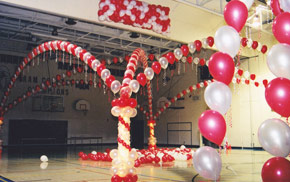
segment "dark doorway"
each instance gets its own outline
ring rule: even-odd
[[[43,120],[32,120],[27,119],[23,120],[10,120],[9,123],[9,145],[47,145],[62,144],[66,144],[67,133],[68,123],[67,121]]]
[[[142,120],[132,120],[131,123],[131,147],[134,148],[139,149],[143,149],[144,147],[144,121]]]

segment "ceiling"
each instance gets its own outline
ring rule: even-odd
[[[142,48],[149,53],[156,53],[160,54],[174,49],[180,45],[180,42],[138,33],[139,37],[135,38],[131,38],[132,32],[111,27],[75,19],[76,25],[71,25],[67,24],[68,17],[61,16],[27,9],[0,3],[0,50],[13,54],[24,56],[36,46],[46,41],[59,39],[60,40],[65,40],[76,44],[86,49],[96,56],[108,57],[117,56],[123,56],[130,53],[137,48]],[[57,30],[57,35],[52,35],[53,30]]]
[[[148,53],[161,54],[173,50],[181,44],[178,40],[170,39],[172,37],[180,37],[183,43],[186,40],[194,40],[194,37],[204,37],[207,35],[213,35],[216,30],[224,21],[222,17],[224,7],[227,3],[226,0],[172,0],[163,2],[172,9],[172,32],[171,37],[166,37],[151,35],[144,33],[139,33],[139,38],[131,38],[132,31],[112,27],[112,26],[74,18],[76,25],[71,25],[67,24],[68,17],[60,14],[55,14],[29,8],[0,2],[0,53],[15,55],[24,56],[36,46],[46,41],[59,39],[71,42],[83,47],[97,57],[108,58],[115,56],[123,56],[130,53],[137,48],[141,47]],[[266,5],[262,1],[255,1],[252,9],[249,14],[249,17],[255,13],[255,8],[260,5]],[[269,33],[271,28],[271,24],[266,23],[262,25],[261,30]],[[262,17],[267,17],[267,21],[272,18],[263,11]],[[51,34],[55,29],[57,32],[57,36]],[[207,18],[208,23],[204,24],[204,18]],[[194,11],[187,7],[195,7]],[[212,18],[212,14],[219,15]],[[183,30],[190,30],[193,32],[188,32]],[[203,17],[198,19],[198,15]],[[194,20],[189,18],[194,16]],[[183,17],[187,17],[186,21]],[[262,22],[266,22],[261,18]],[[190,28],[195,26],[195,29]],[[254,28],[251,33],[254,33]],[[204,30],[208,31],[207,34]]]

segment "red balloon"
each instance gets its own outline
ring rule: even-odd
[[[187,45],[183,45],[181,46],[181,50],[183,54],[183,56],[187,57],[186,56],[188,55],[189,51],[189,49]]]
[[[268,48],[267,47],[266,45],[263,45],[261,49],[261,51],[264,55],[266,53]]]
[[[245,24],[247,20],[248,16],[248,10],[246,6],[243,2],[235,0],[236,1],[230,1],[225,7],[224,12],[224,16],[225,20],[229,26],[231,26],[237,30],[239,32],[241,31]]]
[[[157,74],[159,74],[161,70],[161,65],[158,61],[154,61],[156,62],[153,62],[152,67],[153,71]]]
[[[214,38],[210,36],[207,38],[207,42],[210,47],[212,47],[214,43]]]
[[[282,157],[274,157],[265,162],[262,169],[261,174],[263,181],[264,182],[286,182],[290,181],[290,161]]]
[[[258,42],[257,41],[253,41],[252,46],[253,49],[256,49],[258,46]]]
[[[273,33],[276,39],[281,43],[283,43],[290,44],[290,13],[288,12],[286,12],[281,14],[276,17],[273,23],[272,30]]]
[[[255,74],[251,74],[250,77],[251,80],[255,80],[256,79],[256,75]]]
[[[188,56],[190,57],[187,57],[187,61],[190,65],[193,61],[193,60],[192,56]]]
[[[114,175],[113,177],[112,175],[111,182],[121,182],[122,180],[122,178],[120,176],[116,175]]]
[[[109,88],[110,88],[111,84],[115,79],[116,78],[112,75],[108,76],[106,79],[106,83]]]
[[[277,16],[284,12],[280,7],[280,5],[279,0],[271,0],[271,4],[270,4],[272,11],[275,16]]]
[[[268,84],[266,88],[265,93],[266,100],[268,104],[272,109],[273,110],[279,114],[284,117],[289,117],[290,115],[290,80],[280,77],[275,79],[274,79]]]
[[[173,53],[172,52],[168,52],[166,55],[166,57],[168,61],[170,64],[174,64],[175,60],[175,57]]]
[[[112,107],[117,106],[119,105],[118,100],[119,99],[113,99],[111,103]]]
[[[137,102],[136,99],[132,98],[130,98],[128,102],[128,104],[131,108],[135,108],[137,106]]]
[[[200,40],[196,40],[195,39],[194,44],[196,48],[196,51],[200,52],[199,51],[201,50],[202,46],[202,44]]]
[[[204,112],[203,112],[199,118],[198,123],[199,129],[203,136],[212,142],[220,146],[223,141],[226,131],[226,124],[224,118],[219,112],[212,110],[208,110]]]
[[[147,81],[147,79],[144,73],[139,73],[137,76],[137,81],[138,81],[140,85],[145,86],[145,85]]]
[[[118,63],[118,59],[119,58],[115,57],[113,59],[114,64],[117,64]]]
[[[263,85],[266,87],[268,84],[268,80],[266,79],[263,80]]]
[[[238,71],[238,75],[241,76],[243,75],[243,70],[239,69]]]
[[[234,75],[235,67],[234,62],[231,56],[225,53],[219,52],[217,52],[210,57],[209,64],[209,69],[210,73],[213,77],[215,79],[218,81],[225,83],[226,85],[230,84]]]
[[[151,61],[153,61],[155,56],[153,55],[155,54],[149,54],[149,56],[148,56]]]
[[[248,39],[246,38],[242,38],[241,43],[243,47],[246,47],[247,45]]]

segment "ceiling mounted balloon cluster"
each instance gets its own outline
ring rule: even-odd
[[[138,27],[144,29],[152,30],[157,33],[167,35],[170,31],[170,23],[169,14],[170,8],[161,6],[162,5],[148,4],[148,3],[136,0],[100,0],[99,6],[98,15],[100,21],[107,21],[111,22],[112,21],[116,23],[121,23],[135,27]]]
[[[267,64],[269,69],[277,78],[270,81],[265,90],[265,97],[267,102],[271,109],[283,117],[286,117],[287,123],[277,118],[268,119],[261,124],[258,130],[258,138],[261,145],[266,151],[275,156],[267,161],[265,163],[262,169],[262,177],[263,181],[290,181],[290,161],[285,158],[290,154],[290,129],[288,119],[290,115],[290,63],[290,3],[286,0],[271,0],[271,6],[273,13],[276,17],[273,22],[272,30],[275,37],[279,42],[271,48],[267,56]]]

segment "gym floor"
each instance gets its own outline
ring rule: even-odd
[[[91,146],[87,147],[37,148],[25,148],[3,149],[0,164],[0,181],[9,182],[9,181],[26,182],[44,182],[49,181],[58,182],[109,182],[111,177],[110,170],[111,163],[107,162],[83,161],[78,158],[78,152],[81,151],[88,153],[95,150],[96,151],[104,152],[105,148],[116,148],[115,146],[101,147]],[[251,182],[261,182],[261,170],[264,163],[273,156],[264,151],[242,150],[232,150],[226,153],[222,150],[222,159],[223,165],[220,180],[218,181]],[[167,181],[182,182],[189,182],[193,181],[200,182],[205,182],[207,180],[199,176],[192,165],[192,160],[188,161],[181,161],[169,162],[159,165],[145,164],[136,169],[140,182],[163,182]],[[42,155],[47,155],[49,160],[48,163],[41,163],[39,157]]]

